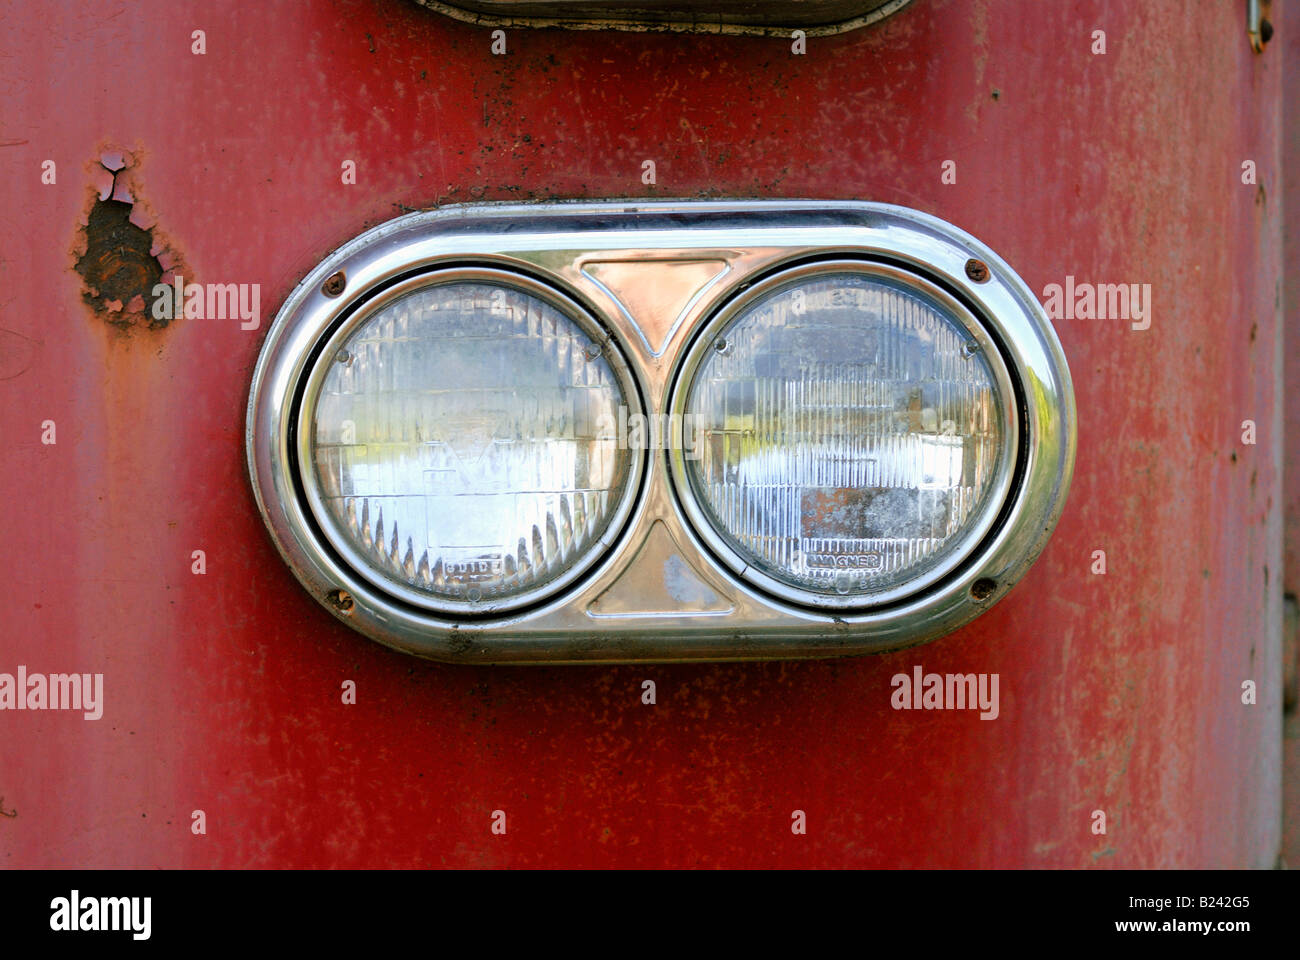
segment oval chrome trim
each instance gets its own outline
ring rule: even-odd
[[[461,663],[651,662],[826,657],[895,650],[931,640],[963,625],[1000,600],[1043,550],[1064,507],[1075,458],[1076,414],[1069,370],[1055,332],[1034,294],[1001,257],[969,234],[933,216],[903,207],[854,201],[633,201],[455,205],[398,217],[350,240],[311,270],[287,298],[266,334],[251,383],[245,441],[252,491],[273,543],[294,575],[331,614],[377,642],[422,657]],[[1005,510],[978,558],[922,594],[866,611],[817,610],[781,601],[738,578],[703,550],[669,487],[667,453],[647,459],[642,494],[621,532],[581,582],[531,608],[473,620],[451,618],[391,599],[317,547],[290,470],[293,399],[311,348],[357,292],[379,288],[418,272],[471,262],[527,274],[560,290],[590,312],[618,345],[639,387],[643,410],[664,410],[668,380],[687,335],[753,279],[813,258],[877,259],[920,274],[964,301],[977,316],[995,318],[1006,361],[1024,391],[1019,493]],[[661,356],[650,356],[609,295],[583,278],[582,263],[613,258],[623,261],[726,260],[727,275],[686,306],[678,320],[682,334]],[[728,616],[673,616],[669,609],[647,619],[592,619],[587,604],[623,577],[650,528],[661,522],[673,533],[683,558],[727,590]],[[329,298],[320,287],[340,270],[348,280],[341,297]],[[986,264],[989,275],[976,284],[965,273],[972,257]],[[993,580],[994,591],[971,595],[977,580]],[[336,601],[340,590],[356,601],[349,607]]]

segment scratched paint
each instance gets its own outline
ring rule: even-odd
[[[1277,48],[1250,53],[1237,4],[1210,5],[1191,18],[1175,0],[1138,5],[919,0],[878,26],[812,42],[801,57],[783,39],[510,31],[507,55],[491,55],[489,33],[399,0],[265,4],[176,0],[161,30],[142,10],[27,3],[7,11],[0,222],[11,239],[0,255],[0,328],[39,346],[0,387],[7,619],[0,637],[0,667],[104,672],[106,716],[95,723],[36,713],[0,717],[0,836],[3,865],[378,866],[1267,866],[1279,849],[1277,604],[1281,593],[1278,286],[1281,273]],[[362,639],[303,594],[267,540],[249,493],[241,454],[245,394],[264,331],[206,319],[124,337],[108,323],[91,322],[67,248],[87,209],[83,166],[107,142],[147,152],[147,200],[196,275],[260,284],[269,308],[333,247],[402,211],[455,201],[667,196],[864,198],[916,207],[970,230],[1002,254],[1036,291],[1065,278],[1153,284],[1152,328],[1102,321],[1060,321],[1080,411],[1078,463],[1067,511],[1043,557],[1005,600],[974,623],[939,642],[885,657],[826,662],[594,668],[468,668],[415,662]],[[890,709],[890,677],[919,665],[932,672],[1000,674],[1000,717]],[[1258,160],[1260,190],[1238,182],[1244,156]],[[1241,680],[1259,680],[1258,705],[1240,705]],[[1241,444],[1241,420],[1260,423],[1261,443]],[[508,811],[508,835],[490,834],[491,810]],[[57,446],[39,443],[43,420],[59,422]],[[1107,55],[1088,52],[1097,26],[1107,29]],[[58,183],[38,182],[43,160],[58,161]],[[790,833],[792,810],[807,811],[807,835]],[[206,30],[207,54],[191,54],[191,30]],[[1089,831],[1097,808],[1109,811],[1106,836]],[[1107,551],[1107,575],[1089,573],[1095,549]],[[658,684],[654,707],[639,699],[644,679]],[[207,814],[206,836],[189,832],[196,809]],[[191,574],[193,550],[206,551],[206,574]],[[956,161],[956,184],[941,183],[942,161]],[[344,161],[356,161],[356,185],[341,184]],[[356,705],[341,702],[343,681],[356,682]]]

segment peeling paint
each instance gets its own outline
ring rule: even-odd
[[[170,283],[175,274],[184,272],[183,261],[170,242],[160,232],[156,215],[141,198],[138,177],[138,163],[130,152],[105,148],[88,169],[92,187],[73,251],[75,271],[83,281],[82,300],[98,319],[124,330],[132,328],[162,329],[168,326],[172,318],[154,316],[155,286]]]

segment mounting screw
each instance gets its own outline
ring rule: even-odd
[[[969,259],[965,265],[965,271],[968,278],[975,282],[980,283],[986,282],[990,275],[988,266],[982,261],[975,259]]]
[[[975,601],[981,602],[987,599],[995,592],[997,585],[994,580],[987,578],[980,578],[973,583],[970,590],[970,594]]]
[[[1275,30],[1270,18],[1272,4],[1272,0],[1247,0],[1247,21],[1246,30],[1252,50],[1257,53],[1262,53],[1273,37]]]
[[[322,290],[325,295],[332,297],[336,297],[342,294],[346,286],[346,279],[343,271],[338,271],[327,279],[322,286]]]
[[[354,603],[353,599],[346,591],[340,590],[335,590],[326,595],[327,602],[341,612],[345,614],[351,613]]]

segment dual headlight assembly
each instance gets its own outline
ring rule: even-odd
[[[685,660],[830,656],[896,649],[937,637],[972,619],[1009,589],[1038,555],[1060,515],[1072,470],[1076,428],[1072,386],[1059,343],[1034,295],[1003,261],[973,238],[938,219],[898,207],[859,202],[734,202],[598,203],[456,207],[405,216],[359,236],[317,267],[288,298],[268,335],[252,381],[246,448],[256,499],[280,552],[308,591],[344,621],[382,643],[421,656],[461,662]]]

